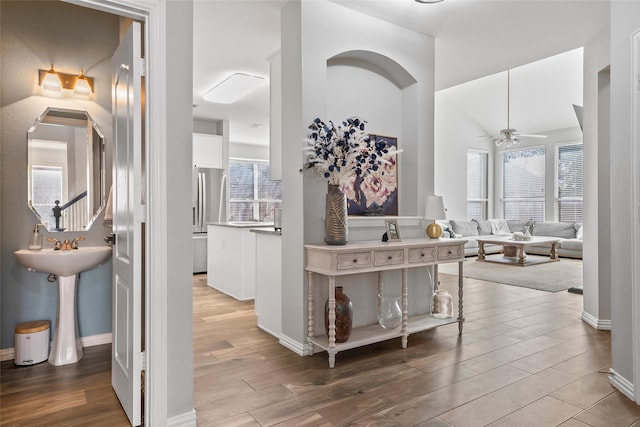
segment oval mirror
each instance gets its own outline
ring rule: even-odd
[[[28,131],[28,205],[40,223],[44,224],[48,231],[81,231],[88,230],[103,207],[105,192],[105,139],[97,124],[87,112],[54,108],[47,108]]]

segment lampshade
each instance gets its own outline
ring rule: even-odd
[[[442,196],[432,195],[427,197],[424,219],[431,220],[446,219],[446,214],[445,210]]]
[[[82,69],[77,79],[74,88],[74,94],[85,97],[89,97],[92,91],[88,79],[84,74]]]
[[[62,85],[59,78],[57,74],[54,70],[52,65],[50,70],[46,72],[46,73],[42,82],[42,86],[44,90],[56,92],[60,92],[62,89]]]

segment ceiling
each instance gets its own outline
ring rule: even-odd
[[[499,108],[506,100],[506,73],[496,74],[515,67],[512,73],[512,86],[512,124],[528,132],[550,130],[557,126],[558,112],[540,104],[522,116],[527,122],[516,122],[516,93],[521,90],[533,95],[540,92],[529,90],[535,86],[524,81],[525,77],[535,75],[520,66],[583,46],[609,26],[609,1],[597,0],[449,0],[434,4],[420,4],[412,0],[329,0],[335,3],[421,33],[435,37],[435,79],[436,91],[487,76],[493,76],[486,81],[495,85],[475,90],[484,94],[486,100],[491,94],[497,100],[483,104],[484,113],[494,111],[493,118],[478,118],[489,134],[506,127],[506,106]],[[234,104],[227,105],[208,103],[202,99],[203,94],[231,73],[240,71],[268,78],[270,57],[280,49],[280,27],[279,10],[288,0],[194,0],[194,118],[209,120],[229,119],[230,141],[268,145],[269,95],[268,85]],[[565,90],[555,76],[546,82],[554,85],[544,98],[548,103]],[[469,96],[458,94],[460,104]],[[565,122],[572,119],[575,126],[575,116],[568,115]],[[496,108],[486,108],[494,103]]]

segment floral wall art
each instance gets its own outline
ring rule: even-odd
[[[398,215],[398,189],[397,156],[400,152],[397,148],[398,143],[395,137],[368,134],[364,131],[366,122],[356,117],[350,117],[336,126],[333,122],[317,119],[309,126],[310,132],[306,150],[309,154],[309,160],[306,166],[317,170],[328,180],[329,184],[337,185],[346,196],[349,215]]]
[[[398,187],[397,154],[386,157],[387,162],[365,176],[352,174],[342,186],[342,191],[347,195],[348,215],[398,215]],[[377,143],[384,143],[386,147],[393,147],[392,152],[397,152],[397,138],[388,136],[370,135],[371,139]]]

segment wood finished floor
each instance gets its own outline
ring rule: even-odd
[[[640,426],[640,408],[609,385],[606,372],[610,365],[610,333],[592,329],[580,320],[583,297],[565,292],[551,293],[465,278],[465,331],[458,337],[456,324],[410,336],[408,349],[401,350],[399,339],[338,353],[335,369],[328,369],[326,352],[303,358],[280,345],[275,338],[257,328],[253,303],[237,301],[206,286],[206,275],[195,275],[194,280],[194,401],[199,426],[419,426],[423,427],[466,426],[598,426],[607,427]],[[124,426],[129,425],[110,387],[110,345],[85,348],[85,356],[79,364],[56,368],[46,363],[30,367],[15,367],[11,361],[1,363],[0,426]],[[441,275],[442,287],[455,292],[457,277]]]

